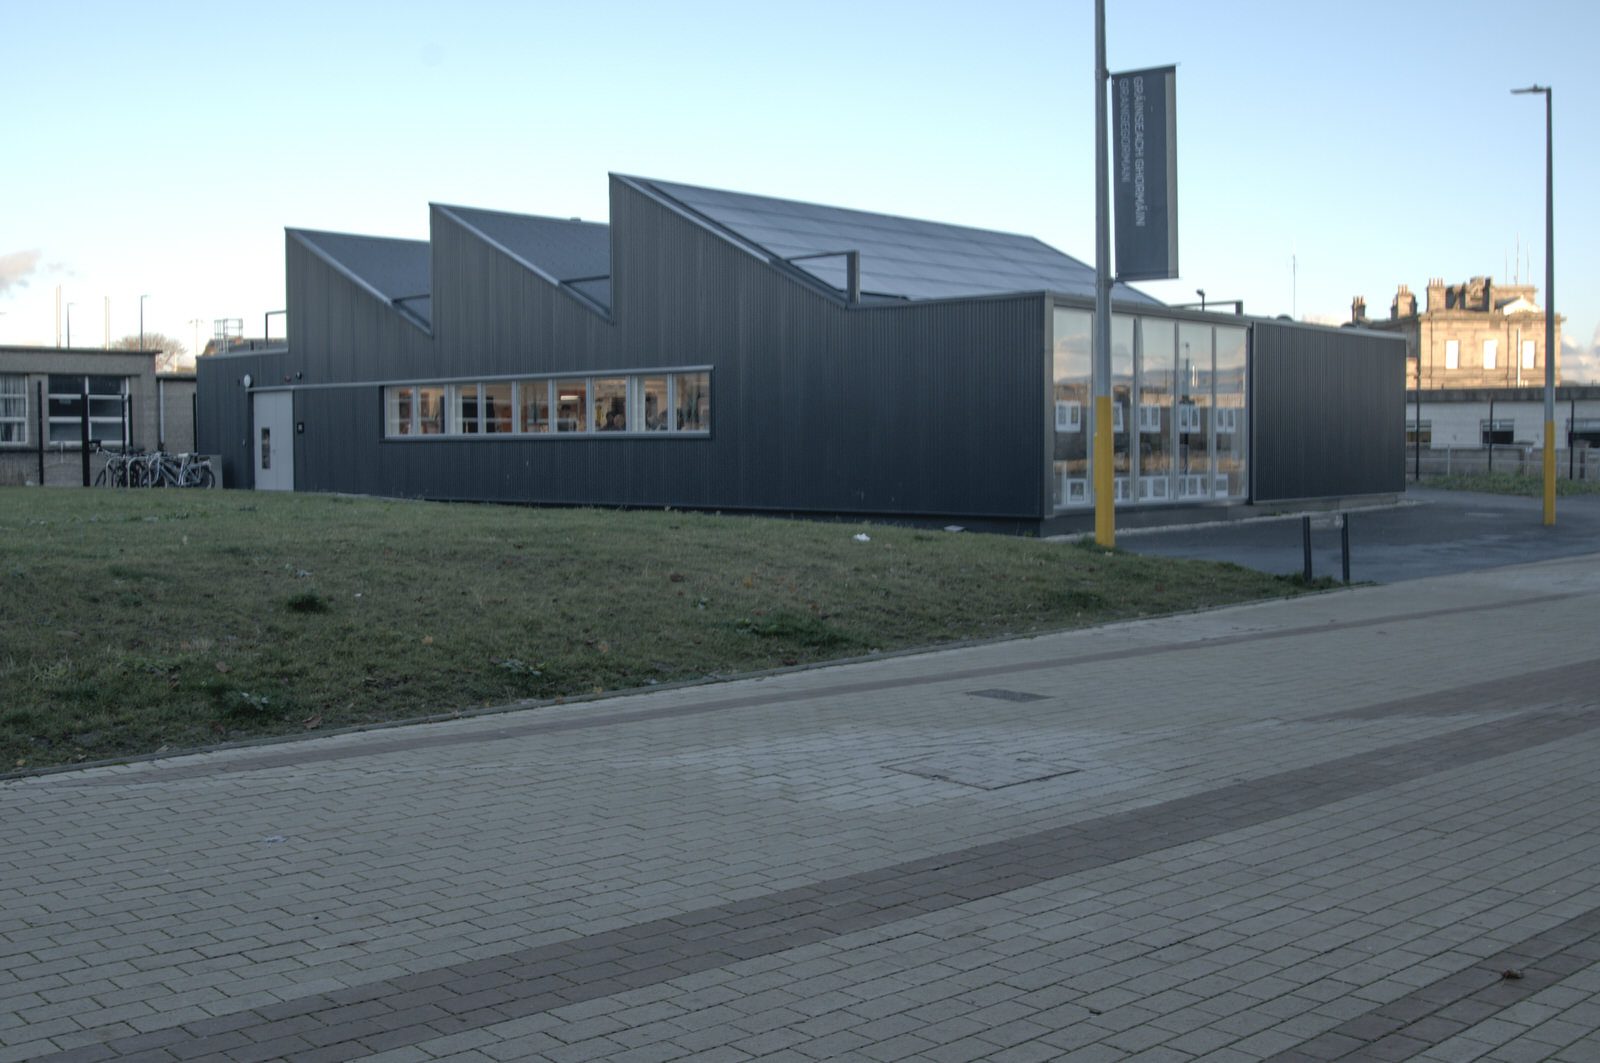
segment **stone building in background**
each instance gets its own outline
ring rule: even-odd
[[[1403,284],[1398,287],[1387,319],[1367,318],[1364,298],[1357,296],[1352,303],[1351,326],[1403,333],[1407,343],[1407,386],[1428,389],[1474,387],[1507,387],[1543,385],[1545,361],[1545,313],[1536,303],[1534,285],[1497,285],[1488,277],[1475,277],[1462,284],[1446,285],[1442,279],[1430,279],[1426,290],[1426,307],[1419,313],[1416,296]],[[1556,351],[1560,352],[1560,315],[1555,322]],[[1560,383],[1560,364],[1557,352],[1556,382]]]

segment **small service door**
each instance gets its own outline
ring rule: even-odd
[[[253,438],[252,447],[256,489],[293,491],[294,487],[294,463],[293,446],[294,432],[293,393],[288,391],[255,393],[253,397]]]

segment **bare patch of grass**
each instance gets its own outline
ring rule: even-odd
[[[1292,584],[1245,569],[998,536],[673,512],[554,510],[234,492],[101,492],[12,488],[0,496],[0,771],[550,698],[589,694],[969,639],[1079,626],[1296,592]]]

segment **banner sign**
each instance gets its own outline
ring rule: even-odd
[[[1175,98],[1175,66],[1112,74],[1115,121],[1114,179],[1116,276],[1121,281],[1177,278],[1178,274],[1178,251]]]

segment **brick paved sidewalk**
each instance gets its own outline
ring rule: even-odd
[[[581,705],[47,776],[0,784],[0,1060],[858,1059],[875,1060],[1600,1059],[1600,776],[1591,768],[1600,755],[1600,557],[1593,556]]]

